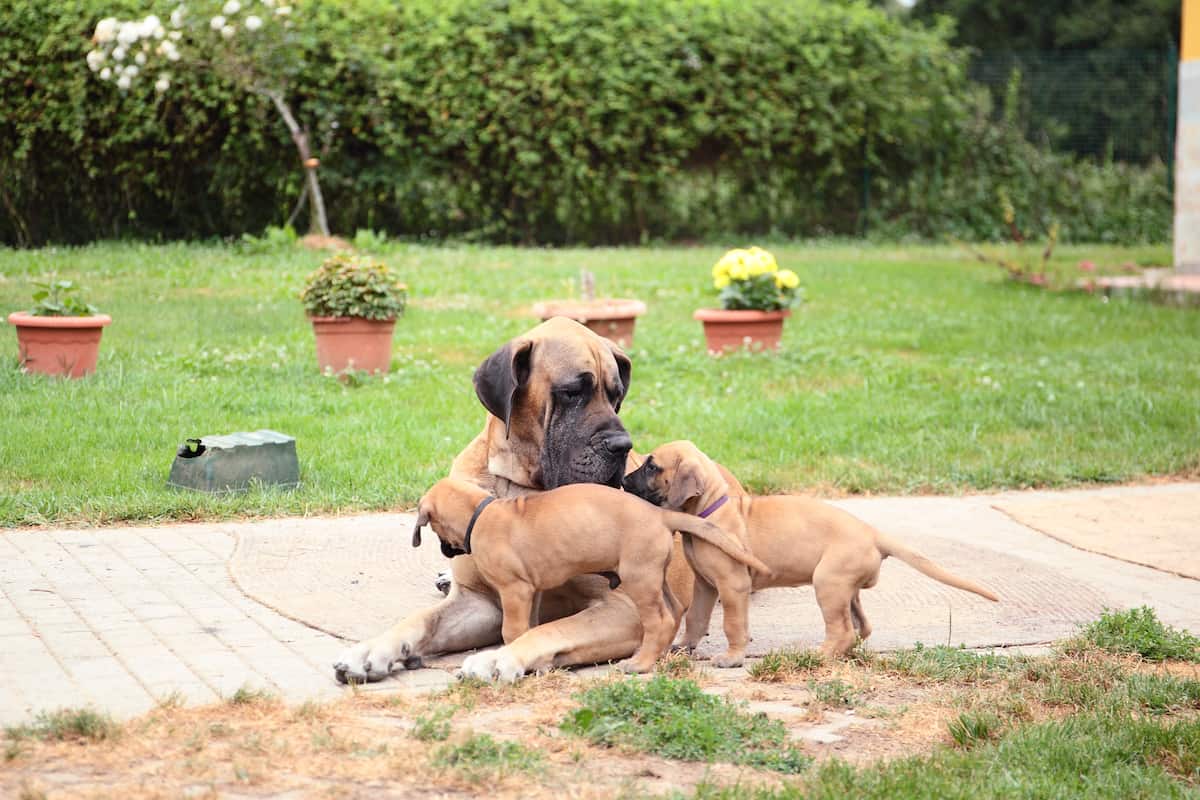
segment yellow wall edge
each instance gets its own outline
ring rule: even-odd
[[[1180,57],[1182,61],[1200,60],[1200,0],[1182,0],[1182,30],[1180,50]]]

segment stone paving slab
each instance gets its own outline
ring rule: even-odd
[[[1024,492],[955,497],[855,498],[834,503],[907,542],[953,571],[996,589],[1004,601],[996,605],[934,582],[893,559],[885,563],[878,586],[863,593],[864,608],[875,629],[869,645],[880,650],[911,646],[914,642],[964,644],[970,647],[1009,646],[1045,643],[1073,634],[1080,623],[1094,619],[1106,608],[1153,604],[1167,622],[1200,631],[1200,584],[1079,550],[1021,525],[995,506],[1022,501],[1083,506],[1119,500],[1146,510],[1200,501],[1200,484],[1176,484],[1159,487],[1132,487],[1052,493]],[[239,544],[231,568],[240,586],[250,595],[292,617],[354,641],[378,633],[402,615],[437,601],[432,576],[446,564],[432,536],[418,549],[410,548],[411,514],[378,514],[355,517],[352,525],[339,519],[275,520],[238,528]],[[759,592],[752,600],[750,656],[786,645],[813,646],[820,643],[823,627],[810,587]],[[718,606],[709,636],[697,651],[701,657],[713,655],[725,647]],[[1160,526],[1160,533],[1183,547],[1191,543],[1188,519],[1171,517],[1172,525]],[[1138,535],[1122,521],[1108,517],[1101,522],[1118,526],[1125,537]],[[433,663],[456,665],[462,656],[452,656]]]
[[[1164,487],[1153,494],[1144,493],[1095,494],[1079,498],[1049,497],[1039,494],[1001,500],[994,505],[1026,526],[1078,548],[1195,579],[1200,579],[1200,493],[1189,491],[1186,486]]]

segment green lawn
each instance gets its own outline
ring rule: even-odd
[[[956,248],[804,243],[772,247],[780,263],[799,272],[810,301],[788,322],[781,354],[711,359],[691,310],[716,302],[707,277],[718,248],[547,250],[387,245],[381,255],[411,286],[410,312],[397,326],[393,372],[351,387],[317,374],[312,339],[297,296],[303,277],[323,256],[291,247],[253,254],[222,246],[104,244],[80,249],[0,250],[0,310],[26,308],[33,278],[52,270],[79,281],[115,323],[105,332],[98,374],[82,381],[47,380],[18,372],[14,332],[0,331],[0,525],[87,523],[252,514],[296,514],[404,507],[445,471],[485,418],[469,384],[473,368],[493,349],[530,326],[533,301],[569,295],[580,267],[594,271],[600,294],[640,297],[651,309],[638,325],[632,386],[622,414],[639,449],[688,436],[757,490],[839,490],[851,492],[941,492],[1129,480],[1152,474],[1194,474],[1200,466],[1200,313],[1137,302],[1110,302],[1080,294],[1055,294],[1012,284]],[[166,489],[164,483],[176,446],[190,436],[266,427],[297,436],[304,487],[294,493],[260,492],[219,500]],[[1169,248],[1060,248],[1060,261],[1169,263]]]

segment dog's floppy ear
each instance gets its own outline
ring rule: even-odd
[[[531,368],[532,341],[507,343],[485,360],[475,372],[473,381],[477,396],[483,405],[491,414],[504,421],[506,439],[508,435],[515,395],[528,381]]]
[[[613,355],[616,361],[618,369],[618,375],[621,385],[621,391],[614,405],[614,411],[619,413],[623,401],[628,391],[631,378],[631,374],[632,364],[629,358],[619,346],[612,342],[608,342],[609,348]]]
[[[412,545],[415,549],[421,545],[421,535],[422,529],[429,521],[429,515],[427,511],[423,509],[419,509],[418,517],[413,530],[412,541]]]
[[[699,471],[692,462],[680,461],[672,478],[668,491],[667,504],[670,509],[681,509],[691,498],[700,496],[702,492],[702,486]]]

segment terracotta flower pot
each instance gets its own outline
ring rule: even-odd
[[[778,349],[782,333],[784,321],[792,312],[788,309],[771,311],[708,309],[698,309],[692,316],[703,323],[709,354],[719,355],[727,351],[742,348],[750,350]]]
[[[385,373],[389,370],[392,356],[392,336],[396,320],[372,320],[356,317],[310,317],[316,340],[316,349],[318,364],[321,371],[331,370],[337,374],[349,369]]]
[[[533,312],[543,321],[556,316],[563,316],[578,321],[598,334],[614,342],[624,349],[628,349],[632,344],[636,319],[648,310],[643,302],[630,299],[601,299],[592,301],[551,301],[535,303]]]
[[[8,322],[16,327],[21,365],[28,371],[77,378],[95,371],[103,328],[111,323],[111,317],[103,314],[82,317],[68,316],[37,316],[24,312],[14,312],[8,316]]]

